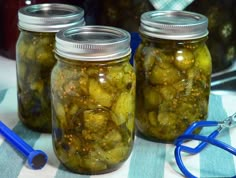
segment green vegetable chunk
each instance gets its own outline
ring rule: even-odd
[[[186,49],[183,49],[176,51],[175,58],[175,65],[181,70],[186,70],[192,67],[194,63],[195,62],[193,53],[190,50]]]
[[[106,90],[101,87],[97,81],[93,80],[89,80],[89,93],[92,98],[93,99],[99,104],[101,104],[103,106],[110,107],[112,104],[112,95],[107,92]]]
[[[121,93],[117,100],[114,104],[112,109],[115,114],[118,117],[113,117],[113,120],[118,126],[124,123],[128,120],[130,116],[133,117],[132,112],[130,112],[134,110],[134,98],[128,92],[125,92]]]
[[[106,127],[107,122],[109,118],[109,114],[105,112],[101,111],[100,111],[89,110],[84,112],[84,124],[85,128],[86,128],[93,131],[94,132],[98,132],[99,130],[104,128],[105,127]]]

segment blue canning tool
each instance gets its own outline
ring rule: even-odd
[[[0,120],[0,134],[4,136],[5,139],[19,151],[28,159],[28,165],[33,169],[41,169],[47,162],[47,156],[43,151],[39,150],[35,150],[29,145],[25,142],[11,130],[2,122]]]
[[[223,149],[236,156],[236,149],[233,147],[225,143],[215,139],[218,134],[224,129],[226,128],[230,128],[236,126],[236,113],[231,116],[227,117],[226,119],[221,122],[213,121],[199,121],[195,122],[189,126],[189,128],[180,136],[175,140],[175,146],[176,144],[175,152],[175,156],[176,162],[179,168],[186,177],[191,178],[196,178],[195,176],[190,173],[184,165],[182,159],[181,155],[181,151],[192,154],[196,154],[203,150],[208,144],[211,144],[218,147]],[[200,127],[212,127],[214,126],[218,126],[218,128],[212,132],[209,136],[205,136],[193,134],[194,130]],[[188,140],[197,140],[202,141],[194,148],[193,148],[183,145],[183,143]]]

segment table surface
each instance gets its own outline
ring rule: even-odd
[[[175,162],[173,151],[174,151],[174,146],[170,144],[165,144],[148,141],[136,135],[133,150],[128,160],[123,165],[121,168],[111,173],[93,176],[75,174],[68,171],[60,164],[53,151],[51,138],[51,134],[43,134],[26,129],[19,120],[17,114],[16,81],[16,76],[15,61],[0,57],[0,120],[2,121],[21,137],[30,145],[36,149],[40,149],[47,153],[48,157],[48,162],[42,170],[32,170],[28,167],[24,158],[6,142],[5,142],[3,137],[0,136],[0,178],[13,178],[17,177],[24,178],[61,178],[86,178],[90,177],[99,178],[170,178],[179,178],[183,177],[178,168]],[[236,156],[231,155],[226,152],[221,150],[216,147],[210,145],[199,154],[192,156],[184,156],[184,161],[188,169],[198,177],[231,177],[236,175]],[[236,111],[235,106],[236,96],[224,95],[223,96],[211,94],[209,108],[208,120],[222,120]],[[235,147],[236,147],[236,128],[231,128],[230,130],[226,130],[219,135],[219,139]],[[186,143],[189,145],[193,146],[197,144],[196,140]],[[203,129],[202,134],[211,132],[209,129]]]

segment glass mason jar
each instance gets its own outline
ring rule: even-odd
[[[151,139],[162,142],[173,142],[193,121],[204,120],[207,118],[210,87],[210,81],[212,68],[211,61],[211,56],[205,43],[207,39],[208,30],[207,29],[207,18],[202,15],[185,11],[152,11],[144,13],[141,17],[141,21],[140,32],[142,40],[135,55],[135,67],[137,80],[136,101],[136,121],[137,127],[141,134]]]
[[[52,133],[54,150],[61,163],[71,171],[83,174],[99,174],[109,172],[118,169],[121,164],[129,157],[132,149],[134,138],[135,93],[135,88],[136,84],[135,73],[129,61],[130,57],[130,36],[128,32],[114,27],[102,26],[85,26],[62,30],[56,36],[56,51],[57,63],[53,69],[51,77],[52,108],[53,126],[52,124],[53,135]]]
[[[40,4],[25,7],[20,9],[18,14],[20,34],[17,42],[16,51],[17,82],[18,102],[18,114],[21,121],[28,127],[34,130],[42,132],[51,132],[51,110],[50,87],[50,73],[56,61],[54,55],[55,33],[64,28],[76,25],[84,25],[83,13],[83,9],[74,6],[61,4]]]

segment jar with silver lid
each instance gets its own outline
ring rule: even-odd
[[[151,11],[142,14],[141,19],[140,32],[142,41],[137,50],[135,56],[135,67],[137,79],[136,102],[136,124],[139,132],[148,138],[163,142],[168,142],[172,143],[193,121],[204,120],[207,118],[210,87],[210,82],[212,67],[210,54],[205,43],[207,39],[208,32],[207,28],[208,24],[208,20],[204,15],[186,11]]]
[[[129,33],[119,28],[104,26],[83,26],[85,27],[70,28],[60,31],[56,36],[56,45],[55,50],[57,62],[52,71],[51,82],[53,127],[53,142],[54,150],[61,163],[71,171],[83,174],[99,174],[109,172],[118,169],[121,165],[129,156],[132,149],[134,138],[135,91],[136,84],[135,75],[133,68],[129,62],[130,56],[130,37]]]
[[[34,130],[42,132],[51,132],[51,110],[50,87],[50,77],[51,71],[56,61],[54,56],[55,34],[60,30],[72,26],[84,26],[84,12],[82,8],[70,5],[51,3],[53,4],[41,4],[33,5],[22,8],[18,11],[18,25],[20,30],[20,34],[17,42],[16,49],[17,84],[18,102],[18,114],[21,121],[28,127]]]

